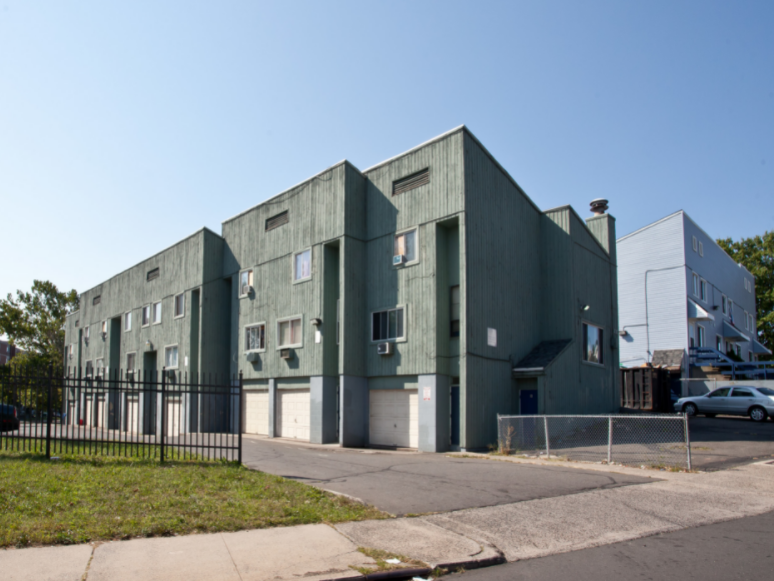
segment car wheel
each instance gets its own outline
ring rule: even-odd
[[[693,417],[697,415],[698,411],[698,409],[696,405],[692,403],[688,403],[683,406],[682,410],[685,415],[689,417]]]
[[[716,415],[715,413],[704,413],[705,417],[709,418],[713,418],[717,416]]]
[[[751,420],[755,422],[762,422],[767,418],[767,414],[764,408],[756,406],[751,409],[749,413]]]

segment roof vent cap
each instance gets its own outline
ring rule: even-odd
[[[599,198],[591,201],[590,206],[591,212],[596,215],[603,215],[608,209],[608,200],[603,198]]]

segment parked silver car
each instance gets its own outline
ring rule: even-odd
[[[716,414],[749,416],[755,422],[763,421],[768,417],[774,418],[774,389],[764,387],[742,386],[734,386],[732,387],[722,387],[700,396],[681,398],[674,404],[675,411],[684,413],[689,416],[701,414],[713,418]]]

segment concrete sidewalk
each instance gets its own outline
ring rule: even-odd
[[[721,472],[694,474],[644,471],[619,467],[565,463],[585,470],[654,476],[654,483],[598,490],[558,497],[418,517],[339,524],[334,527],[325,524],[181,537],[141,539],[90,545],[0,551],[0,569],[4,581],[31,580],[144,580],[186,581],[213,580],[318,580],[363,578],[353,567],[373,565],[375,561],[356,550],[360,547],[380,549],[422,561],[431,566],[470,568],[598,546],[670,531],[765,513],[774,510],[774,464],[759,463]]]

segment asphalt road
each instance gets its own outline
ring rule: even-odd
[[[523,501],[562,496],[593,490],[653,482],[654,478],[588,471],[575,468],[534,466],[487,460],[448,457],[440,454],[338,448],[333,446],[306,446],[254,437],[243,437],[243,463],[251,468],[297,480],[334,492],[349,495],[395,515],[419,514],[507,504]]]
[[[701,470],[725,469],[738,465],[774,457],[774,422],[770,419],[764,422],[756,423],[745,417],[722,416],[714,418],[696,417],[690,419],[689,427],[691,442],[693,466]]]
[[[672,581],[676,579],[699,579],[703,581],[764,580],[774,578],[774,511],[763,515],[683,530],[610,545],[511,563],[449,576],[449,581],[511,581],[528,580],[533,581],[567,579],[575,581],[626,580]]]

